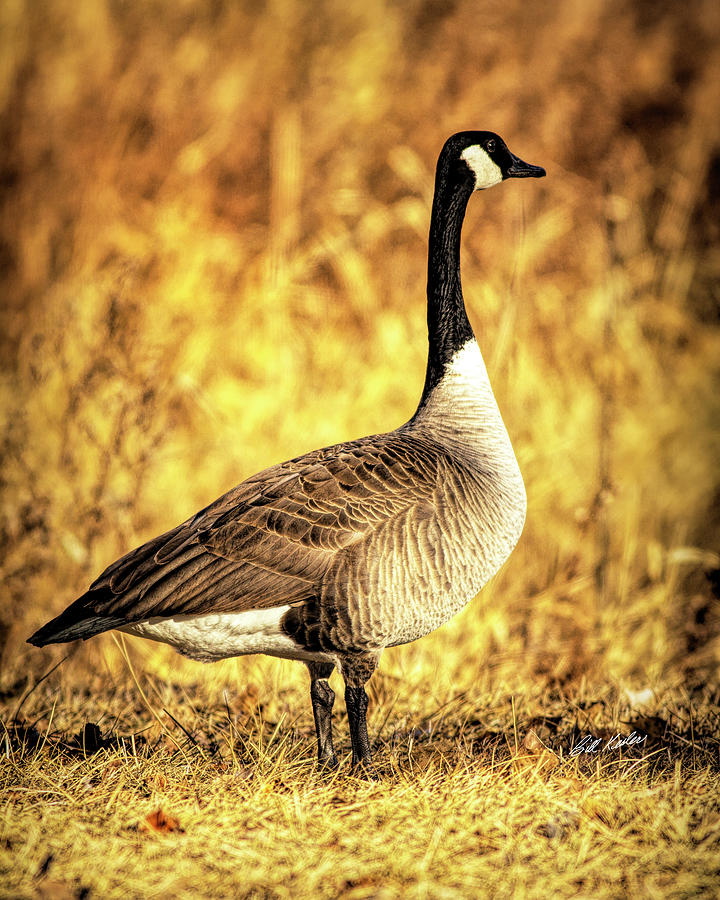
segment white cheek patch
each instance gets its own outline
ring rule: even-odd
[[[486,189],[500,183],[503,179],[502,171],[481,146],[474,145],[467,148],[462,152],[461,157],[475,174],[475,190]]]

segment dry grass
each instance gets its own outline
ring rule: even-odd
[[[708,698],[656,704],[665,716],[640,716],[618,697],[535,689],[515,698],[481,688],[462,698],[415,700],[412,717],[391,708],[396,685],[380,677],[372,722],[381,782],[370,786],[347,775],[321,776],[315,772],[311,723],[296,692],[276,685],[272,715],[258,705],[253,691],[229,703],[204,683],[181,687],[149,679],[153,708],[166,727],[156,725],[131,688],[116,688],[109,698],[106,680],[101,700],[78,696],[77,688],[47,691],[43,701],[64,721],[62,731],[11,730],[3,776],[5,883],[7,896],[49,896],[52,884],[66,896],[208,896],[339,897],[617,896],[621,894],[664,897],[711,896],[716,892],[720,827],[718,757],[718,708]],[[634,728],[650,735],[642,748],[571,757],[566,753],[578,729],[605,737]],[[100,718],[101,730],[82,724]],[[148,819],[161,810],[166,822]]]
[[[720,8],[714,0],[539,4],[493,2],[317,4],[127,3],[14,0],[0,10],[0,102],[3,145],[0,267],[4,290],[0,397],[4,410],[0,535],[3,743],[0,848],[7,896],[498,896],[714,896],[719,889],[718,712],[720,517],[718,202],[720,195]],[[66,649],[30,650],[23,638],[77,595],[113,557],[184,518],[260,467],[323,444],[394,427],[412,413],[425,371],[424,277],[433,164],[445,136],[464,127],[494,128],[524,158],[549,169],[543,182],[507,185],[473,200],[464,233],[463,276],[468,305],[526,481],[530,505],[525,535],[506,567],[464,614],[423,641],[387,652],[373,681],[371,728],[383,777],[377,787],[314,774],[311,718],[304,667],[258,657],[202,668],[138,640],[121,651],[109,636]],[[651,735],[640,749],[569,759],[573,739],[634,729]],[[184,831],[142,831],[145,818],[158,808],[177,818]],[[23,698],[69,649],[70,658]]]

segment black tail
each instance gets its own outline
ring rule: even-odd
[[[60,614],[33,634],[26,642],[38,647],[53,643],[60,643],[89,638],[100,633],[125,625],[133,620],[131,611],[128,607],[145,585],[143,580],[147,575],[156,578],[165,573],[158,568],[155,554],[183,530],[183,524],[135,549],[114,562],[93,582],[87,592],[75,601]],[[123,597],[129,602],[123,608]],[[134,619],[142,618],[141,614]]]
[[[104,616],[93,613],[92,609],[88,608],[96,598],[98,592],[90,591],[77,600],[58,616],[43,626],[27,639],[28,643],[38,647],[44,646],[48,644],[68,642],[80,639],[87,639],[105,631],[127,624],[127,618],[123,616]]]

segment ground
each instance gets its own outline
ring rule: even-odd
[[[0,4],[0,292],[0,867],[0,894],[16,897],[593,897],[715,897],[720,892],[718,712],[720,697],[720,215],[720,4],[715,0],[528,3],[524,0],[315,0],[268,0],[263,4],[200,0],[15,0]],[[386,652],[371,683],[370,730],[381,780],[369,785],[350,776],[342,687],[335,675],[337,745],[346,763],[333,777],[316,772],[307,674],[301,664],[252,658],[204,667],[143,641],[100,636],[85,644],[33,649],[25,638],[69,604],[116,557],[174,526],[254,472],[318,447],[394,428],[413,415],[426,364],[425,283],[434,165],[446,137],[465,128],[496,130],[519,157],[548,170],[544,179],[511,181],[472,197],[463,231],[462,273],[465,302],[528,492],[528,515],[522,537],[506,565],[465,611],[429,637]],[[643,742],[619,748],[606,742],[634,730]],[[596,752],[571,753],[590,734]]]
[[[4,696],[5,709],[19,712],[4,717],[0,834],[1,895],[10,897],[219,896],[286,897],[544,897],[584,896],[598,898],[631,895],[650,897],[716,896],[720,878],[720,693],[677,686],[636,695],[606,685],[532,686],[508,695],[481,678],[458,693],[378,672],[371,691],[370,729],[380,780],[369,784],[349,772],[347,722],[340,697],[336,703],[336,735],[343,765],[332,775],[317,770],[312,717],[301,665],[274,661],[226,664],[217,679],[192,682],[193,664],[179,666],[187,682],[136,674],[129,648],[125,672],[108,690],[107,675],[96,675],[88,686],[47,687],[52,675],[29,695],[21,678],[15,696]],[[617,737],[634,734],[643,742],[619,747]],[[232,675],[254,678],[239,692]],[[600,742],[590,750],[587,735]]]

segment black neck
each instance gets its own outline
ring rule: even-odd
[[[455,171],[441,158],[438,165],[430,229],[429,242],[427,295],[428,301],[427,313],[429,346],[426,376],[420,407],[424,405],[428,396],[441,379],[447,365],[460,348],[474,336],[464,305],[460,274],[460,252],[461,230],[467,204],[473,189],[473,181],[468,170]]]

